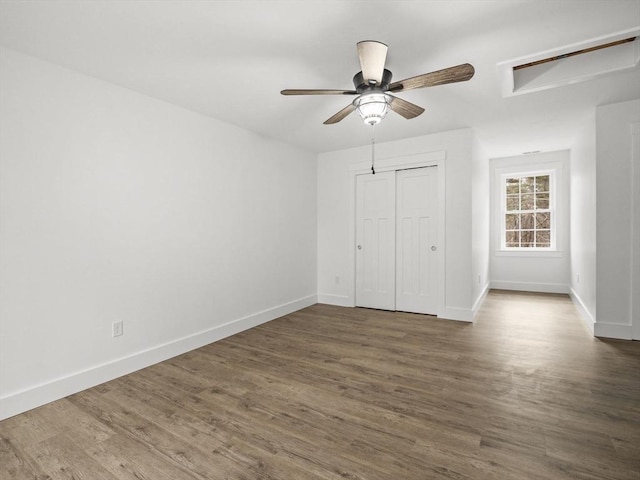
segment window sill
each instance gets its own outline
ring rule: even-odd
[[[525,250],[501,249],[494,252],[495,256],[516,257],[540,257],[555,258],[559,258],[564,256],[563,252],[559,250]]]

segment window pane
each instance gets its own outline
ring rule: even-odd
[[[520,189],[521,193],[533,193],[534,191],[535,177],[523,177],[521,178],[520,179]]]
[[[548,192],[549,190],[549,175],[545,175],[543,176],[537,176],[536,179],[536,189],[535,187],[536,192]]]
[[[535,245],[535,232],[532,230],[524,230],[522,231],[521,232],[521,247],[534,247]]]
[[[547,193],[540,193],[536,194],[536,208],[539,209],[548,209],[549,207],[549,194]]]
[[[519,210],[519,196],[517,195],[507,195],[507,199],[506,203],[507,207],[507,211]]]
[[[540,231],[536,231],[536,246],[539,247],[550,247],[550,231],[548,230],[544,230]]]
[[[519,247],[519,238],[520,232],[516,231],[510,231],[506,232],[506,246],[509,247]]]
[[[536,214],[530,213],[523,213],[525,214],[521,214],[521,224],[520,228],[525,229],[534,229],[534,215]]]
[[[538,229],[550,229],[550,214],[549,212],[546,212],[542,213],[536,213],[535,216],[535,228]]]
[[[534,208],[534,195],[532,194],[522,194],[521,199],[521,210],[533,210]]]
[[[519,192],[519,178],[507,178],[506,181],[506,193],[509,194],[518,194]]]
[[[505,217],[505,229],[508,230],[513,230],[518,229],[520,228],[519,215],[517,214],[506,214]]]

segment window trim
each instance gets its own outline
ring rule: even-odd
[[[491,159],[491,179],[490,184],[491,206],[491,255],[495,257],[534,257],[541,258],[564,257],[568,244],[569,229],[568,224],[570,216],[568,208],[569,196],[568,159],[557,158],[555,154],[560,152],[552,151],[526,156],[495,158]],[[509,249],[501,249],[502,236],[501,219],[501,213],[502,191],[500,185],[502,174],[514,176],[530,172],[544,172],[553,171],[555,175],[555,221],[556,241],[555,250]]]
[[[499,174],[500,204],[500,239],[498,251],[503,252],[513,252],[524,253],[528,252],[538,254],[544,252],[557,252],[557,239],[558,235],[556,226],[557,218],[557,200],[556,169],[543,169],[541,170],[529,170]],[[549,175],[549,208],[544,210],[550,212],[551,216],[550,229],[550,247],[506,247],[506,215],[508,212],[506,206],[507,195],[506,192],[506,178],[517,178]]]

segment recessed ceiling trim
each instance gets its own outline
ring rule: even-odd
[[[640,26],[630,29],[526,56],[503,62],[497,64],[498,72],[502,94],[506,97],[552,88],[588,80],[604,75],[631,69],[637,67],[640,57]]]
[[[607,43],[588,48],[586,48],[560,55],[555,55],[555,56],[540,60],[519,65],[513,67],[514,71],[539,65],[546,63],[563,59],[578,55],[589,53],[595,51],[635,41],[637,37],[631,37],[625,39]]]

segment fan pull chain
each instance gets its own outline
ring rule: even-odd
[[[371,143],[372,147],[371,152],[371,170],[373,175],[375,175],[374,163],[375,161],[375,125],[372,125],[372,136]]]

